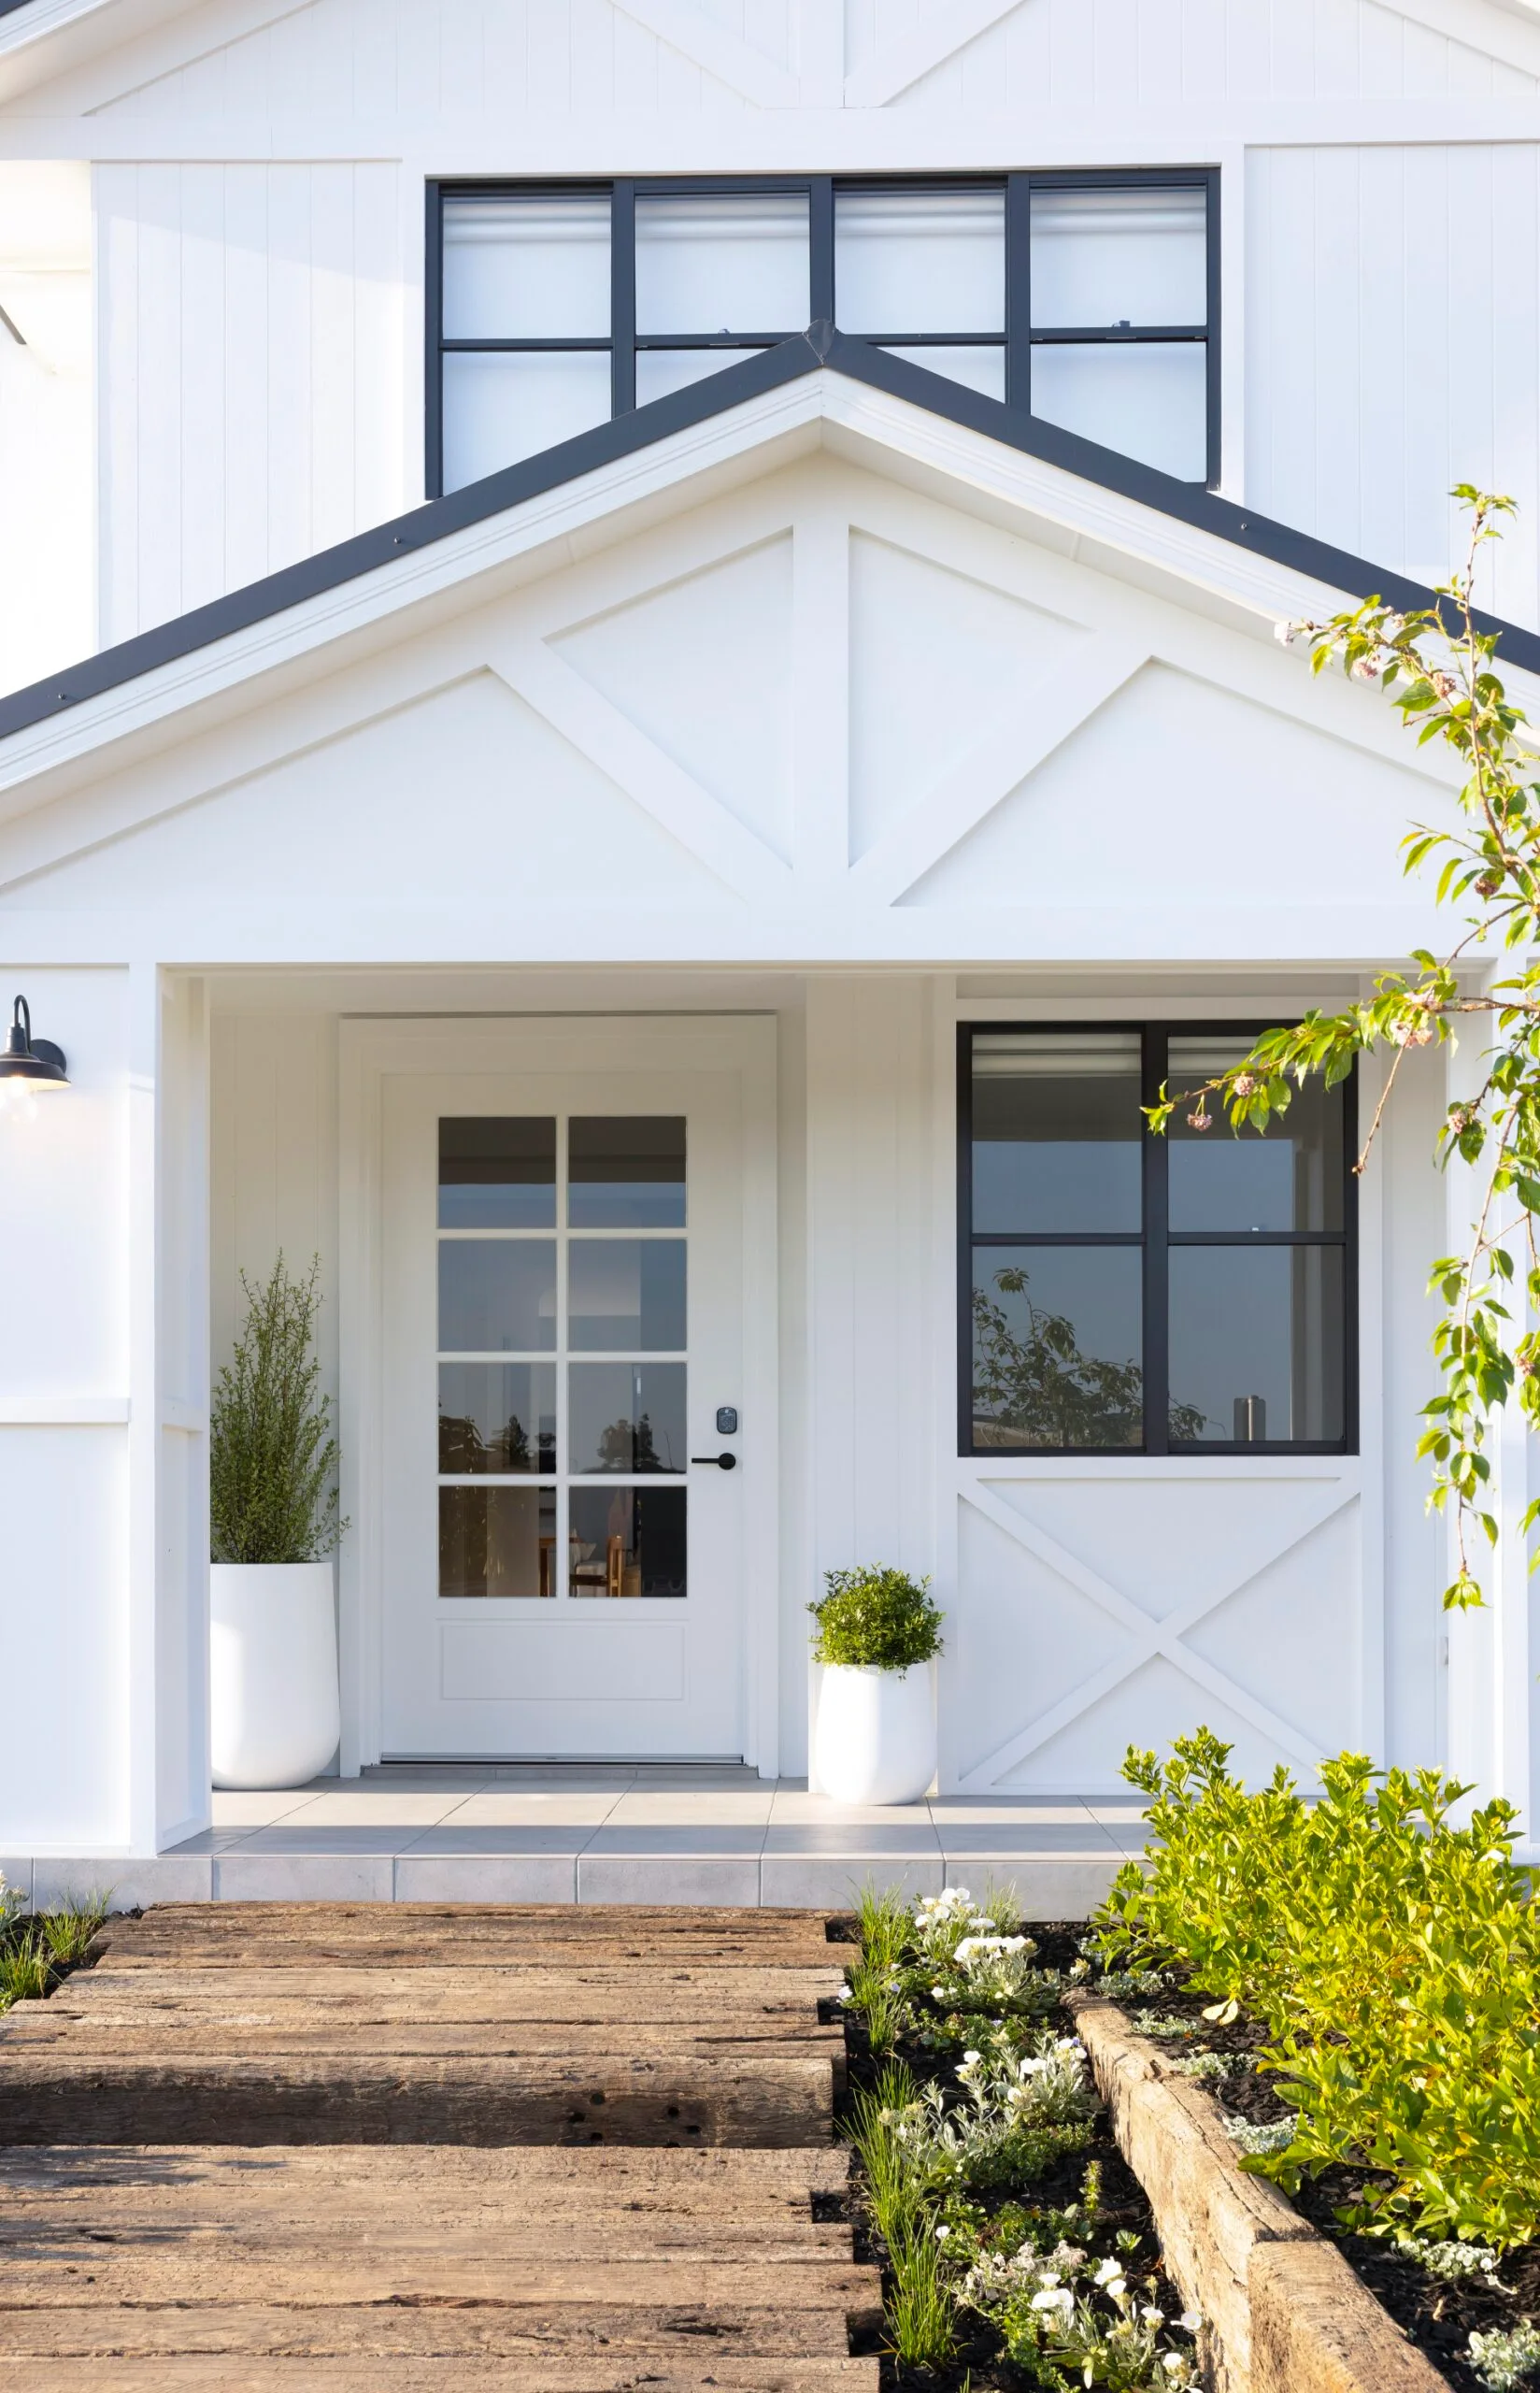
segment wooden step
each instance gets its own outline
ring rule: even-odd
[[[108,1922],[97,1945],[119,1965],[307,1967],[331,1960],[407,1968],[441,1964],[450,1956],[457,1967],[492,1966],[518,1957],[537,1968],[610,1959],[615,1967],[646,1958],[725,1967],[747,1963],[841,1969],[848,1951],[829,1943],[824,1913],[742,1909],[658,1909],[643,1907],[279,1903],[158,1905],[140,1919]]]
[[[555,2357],[485,2359],[476,2356],[344,2357],[158,2355],[150,2358],[123,2358],[112,2351],[89,2356],[91,2393],[879,2393],[877,2359],[825,2357],[758,2357],[707,2351],[695,2361],[655,2353],[641,2361],[602,2351],[581,2358]],[[80,2362],[0,2354],[0,2385],[13,2385],[28,2393],[82,2393]]]

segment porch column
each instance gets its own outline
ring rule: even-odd
[[[941,1475],[936,1452],[934,983],[926,978],[848,976],[809,982],[806,1016],[806,1384],[811,1580],[805,1601],[821,1592],[823,1572],[831,1569],[888,1562],[921,1577],[936,1568],[935,1493]]]
[[[0,1236],[7,1261],[6,1316],[0,1341],[0,1617],[6,1663],[8,1730],[0,1743],[0,1857],[144,1856],[207,1823],[206,1370],[201,987],[135,967],[13,968],[9,981],[28,996],[36,1031],[65,1050],[70,1088],[37,1101],[34,1117],[0,1120]]]

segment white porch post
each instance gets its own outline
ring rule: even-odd
[[[1476,1800],[1502,1795],[1517,1806],[1525,1835],[1533,1839],[1532,1738],[1534,1667],[1531,1617],[1533,1597],[1526,1545],[1518,1526],[1529,1499],[1533,1474],[1527,1433],[1516,1406],[1491,1422],[1486,1450],[1493,1466],[1489,1505],[1501,1525],[1498,1543],[1490,1548],[1481,1533],[1467,1542],[1472,1569],[1486,1598],[1480,1610],[1448,1614],[1447,1767],[1455,1776],[1475,1784]],[[1447,1171],[1447,1253],[1460,1254],[1467,1248],[1480,1204],[1478,1174],[1455,1161]],[[1448,1057],[1448,1102],[1479,1085],[1486,1039],[1476,1023]],[[1525,1309],[1521,1253],[1514,1253],[1520,1279],[1507,1301],[1519,1327]],[[1447,1568],[1452,1580],[1459,1563],[1451,1514]]]

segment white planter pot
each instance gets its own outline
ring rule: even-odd
[[[816,1770],[820,1790],[834,1801],[853,1805],[891,1805],[917,1801],[928,1792],[936,1770],[936,1735],[932,1668],[927,1662],[901,1670],[839,1666],[825,1667],[820,1697],[816,1738]]]
[[[325,1767],[339,1741],[340,1717],[333,1563],[329,1560],[286,1565],[212,1565],[211,1569],[211,1735],[213,1784],[225,1789],[272,1789],[304,1784]]]

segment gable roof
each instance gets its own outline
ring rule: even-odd
[[[1431,606],[1435,595],[1428,587],[1059,428],[820,323],[727,369],[197,608],[0,699],[1,741],[419,552],[743,404],[826,368],[902,400],[1231,545],[1351,596],[1379,595],[1404,609]],[[1540,674],[1540,635],[1485,615],[1480,627],[1501,636],[1501,660]]]

